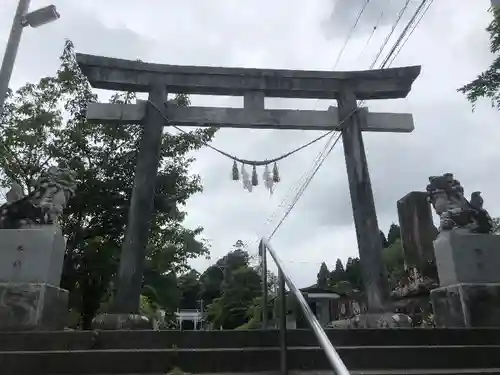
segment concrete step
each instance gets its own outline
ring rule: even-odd
[[[32,332],[0,333],[0,351],[45,350],[125,349],[130,349],[211,348],[272,347],[279,347],[279,336],[278,331],[268,331],[252,330],[250,331],[102,331],[97,334],[91,331],[57,332]],[[440,345],[500,345],[500,329],[389,329],[333,330],[326,331],[334,346],[399,346]],[[317,340],[311,330],[288,330],[288,346],[318,346]]]
[[[385,370],[363,371],[354,371],[350,373],[353,375],[474,375],[483,374],[496,375],[500,374],[500,369],[467,369],[463,370],[451,369],[444,369],[438,370],[434,369],[418,370],[406,370]]]
[[[496,375],[500,374],[500,369],[467,369],[463,370],[451,369],[439,369],[411,370],[403,369],[399,370],[382,370],[360,371],[351,371],[351,375],[476,375],[481,374]],[[244,373],[246,372],[232,373],[205,373],[204,375],[280,375],[278,371],[260,371],[262,372]],[[292,370],[287,373],[290,375],[332,375],[332,370],[314,371],[302,371]],[[153,374],[147,374],[150,375],[165,375],[165,373],[159,373]],[[138,373],[132,374],[120,374],[123,375],[143,375]],[[112,374],[94,374],[97,375],[114,375]],[[198,373],[196,374],[189,374],[192,375],[202,375]]]
[[[221,349],[178,349],[100,350],[50,351],[13,351],[0,353],[0,366],[2,374],[28,375],[125,374],[135,373],[140,374],[166,373],[176,366],[189,373],[230,373],[272,371],[279,371],[279,348],[259,348]],[[452,371],[458,374],[457,370],[468,369],[500,368],[500,346],[482,345],[484,346],[434,346],[338,347],[338,352],[348,368],[353,371],[363,371],[383,368],[387,374],[430,369]],[[323,351],[313,347],[294,347],[288,349],[288,361],[290,370],[328,370],[329,366]]]

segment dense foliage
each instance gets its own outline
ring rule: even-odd
[[[458,91],[466,95],[467,98],[474,106],[478,99],[485,98],[490,99],[493,106],[500,110],[500,7],[493,7],[489,10],[493,17],[493,19],[485,30],[489,33],[490,43],[490,52],[495,55],[494,59],[490,66],[475,79],[471,82],[458,89]]]
[[[334,270],[330,271],[326,263],[322,263],[318,273],[316,286],[321,288],[343,293],[348,293],[355,290],[364,291],[361,269],[360,259],[348,257],[345,267],[340,259],[337,259]],[[402,246],[400,238],[400,230],[399,226],[393,223],[389,229],[387,239],[383,231],[379,232],[383,248],[383,260],[388,272],[390,285],[394,287],[404,274],[404,258]]]
[[[38,83],[27,83],[15,92],[10,92],[0,122],[0,187],[7,188],[14,181],[20,184],[26,193],[31,192],[41,170],[62,161],[67,163],[78,173],[78,186],[75,197],[70,200],[60,224],[67,239],[67,244],[62,283],[62,287],[70,291],[70,306],[75,316],[81,317],[81,325],[87,328],[100,306],[108,300],[112,290],[112,282],[116,273],[127,217],[142,126],[136,125],[113,126],[87,122],[85,116],[87,103],[97,101],[97,97],[76,64],[72,42],[67,41],[62,55],[60,67],[54,76],[43,77]],[[186,214],[181,208],[190,196],[202,190],[199,176],[189,174],[188,168],[193,159],[187,156],[188,152],[199,148],[214,135],[214,128],[176,135],[164,133],[154,206],[154,218],[151,231],[145,275],[145,293],[148,299],[169,310],[177,308],[179,297],[176,292],[176,274],[187,271],[189,259],[208,254],[207,242],[197,238],[203,228],[187,229],[182,224]],[[118,92],[111,97],[112,103],[129,103],[135,101],[135,93]],[[179,104],[188,105],[188,97],[179,95]]]

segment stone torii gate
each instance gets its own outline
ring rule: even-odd
[[[370,312],[383,311],[389,294],[386,275],[382,260],[382,247],[362,135],[362,131],[389,132],[411,132],[414,128],[412,114],[370,113],[366,108],[357,108],[357,100],[405,98],[420,72],[420,66],[351,72],[305,71],[164,65],[82,54],[77,54],[77,62],[93,88],[149,93],[148,101],[135,104],[89,104],[87,119],[103,123],[142,124],[144,129],[140,146],[127,228],[122,249],[116,297],[113,312],[123,314],[137,313],[141,288],[143,265],[150,224],[163,127],[169,125],[205,127],[314,130],[340,130],[342,135],[349,185],[363,278]],[[179,107],[167,104],[167,93],[177,93],[211,95],[244,96],[244,108]],[[337,99],[338,108],[331,107],[326,111],[264,109],[264,97],[327,99]],[[163,114],[155,109],[160,108]]]

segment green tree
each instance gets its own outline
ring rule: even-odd
[[[387,242],[385,247],[389,247],[399,239],[401,238],[400,228],[397,224],[393,223],[390,226],[387,236]]]
[[[332,287],[332,291],[342,294],[347,294],[351,293],[354,289],[350,282],[346,280],[341,280],[343,281],[340,281]]]
[[[339,274],[343,274],[345,272],[344,267],[342,261],[338,258],[336,261],[335,267],[334,271]]]
[[[239,250],[246,251],[247,247],[248,247],[246,243],[245,242],[241,240],[237,240],[235,244],[233,246],[234,250]]]
[[[495,217],[497,218],[493,218],[493,226],[492,230],[493,234],[500,234],[500,217]]]
[[[221,258],[217,260],[215,264],[207,268],[200,277],[200,298],[203,299],[205,305],[209,305],[215,299],[221,296],[222,292],[222,285],[225,280],[229,282],[232,272],[242,267],[248,267],[250,258],[245,245],[240,239],[233,246],[233,251],[231,251]]]
[[[253,328],[260,325],[261,319],[261,299],[262,289],[261,285],[262,271],[260,265],[253,268],[250,264],[250,257],[247,251],[247,245],[242,241],[237,241],[232,250],[218,260],[200,276],[200,295],[208,309],[208,320],[218,327],[222,327],[226,329],[233,329],[239,327]],[[276,277],[268,271],[268,290],[274,290],[276,282]]]
[[[87,328],[103,301],[108,298],[117,267],[126,223],[142,126],[135,125],[112,126],[86,122],[85,111],[88,103],[98,100],[76,63],[72,43],[67,40],[61,59],[61,66],[55,75],[43,78],[36,84],[28,83],[14,93],[10,92],[1,118],[0,139],[0,186],[6,188],[14,181],[19,182],[27,194],[33,190],[35,181],[42,169],[63,161],[77,172],[79,184],[75,196],[68,204],[60,223],[67,240],[67,244],[62,283],[63,288],[70,290],[70,308],[81,313],[83,326]],[[190,174],[188,169],[193,159],[186,155],[212,139],[215,129],[210,128],[177,135],[164,133],[154,206],[154,216],[146,260],[145,285],[156,284],[147,291],[155,290],[158,301],[166,303],[171,291],[161,289],[170,285],[173,278],[165,275],[185,272],[188,268],[187,260],[208,253],[208,248],[205,240],[196,240],[203,228],[187,229],[182,226],[186,213],[181,209],[190,196],[202,190],[199,177]],[[135,99],[135,93],[117,93],[110,101],[116,103],[132,103]],[[187,97],[182,95],[178,97],[180,103],[188,104]]]
[[[346,279],[350,284],[354,288],[358,290],[364,290],[362,275],[361,267],[361,263],[359,258],[353,258],[349,257],[347,261],[345,269]]]
[[[380,229],[380,237],[382,245],[382,248],[386,248],[388,246],[388,242],[386,237],[384,233]]]
[[[225,256],[217,261],[216,265],[225,269],[230,273],[230,272],[240,268],[240,267],[244,267],[248,266],[250,258],[248,252],[240,248],[236,248]]]
[[[383,251],[383,257],[384,263],[387,269],[388,274],[391,288],[395,288],[398,281],[405,276],[404,256],[401,239],[397,239],[396,241]]]
[[[250,319],[249,312],[253,308],[256,297],[260,296],[261,290],[260,276],[256,270],[251,267],[245,266],[232,271],[231,278],[231,282],[223,282],[221,297],[217,298],[209,305],[208,314],[208,319],[213,323],[215,327],[221,327],[225,329],[234,329],[244,324]]]
[[[241,325],[236,328],[236,330],[245,330],[260,329],[262,326],[262,308],[261,310],[262,301],[260,295],[259,297],[255,297],[247,312],[246,318],[247,316],[248,321]],[[272,311],[273,307],[273,304],[268,304],[268,311]]]
[[[317,287],[320,288],[327,288],[329,284],[330,272],[325,262],[323,262],[320,267],[319,271],[317,275]]]
[[[341,281],[346,280],[346,275],[344,267],[341,260],[338,258],[336,261],[335,265],[335,269],[331,272],[330,277],[329,284],[330,282],[330,287],[334,287],[335,285]]]
[[[191,270],[186,274],[178,278],[178,286],[180,293],[180,300],[179,307],[182,309],[198,309],[200,306],[199,298],[201,290],[200,285],[199,279],[200,275],[197,271]]]
[[[459,92],[463,93],[472,104],[474,109],[477,99],[486,98],[490,100],[493,106],[500,110],[500,25],[500,7],[493,7],[488,11],[492,14],[493,18],[486,29],[489,35],[490,43],[490,50],[493,55],[495,55],[494,59],[490,66],[475,79],[471,82],[458,89]]]
[[[271,295],[275,295],[278,291],[279,283],[278,278],[279,277],[269,270],[267,270],[267,286],[268,294]],[[262,279],[262,268],[261,264],[256,265],[254,268],[260,276]]]
[[[177,275],[172,270],[167,273],[161,273],[155,268],[146,267],[144,274],[145,283],[142,294],[142,304],[149,304],[149,308],[154,310],[160,308],[165,312],[165,321],[174,321],[177,308],[179,308],[181,303],[182,292],[178,286],[178,280]],[[103,311],[107,311],[107,309],[102,309]]]
[[[220,297],[222,292],[222,284],[224,280],[225,273],[224,268],[214,265],[207,268],[202,274],[200,278],[200,298],[204,301],[204,305],[207,306],[212,303],[215,299]]]

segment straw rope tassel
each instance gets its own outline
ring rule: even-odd
[[[239,174],[238,167],[236,161],[233,162],[232,173],[232,177],[233,181],[238,181],[239,179]]]
[[[254,164],[252,174],[252,185],[254,186],[258,186],[258,178],[256,170],[256,166]]]
[[[280,177],[278,168],[277,163],[274,163],[273,170],[273,181],[276,183],[280,182]]]

